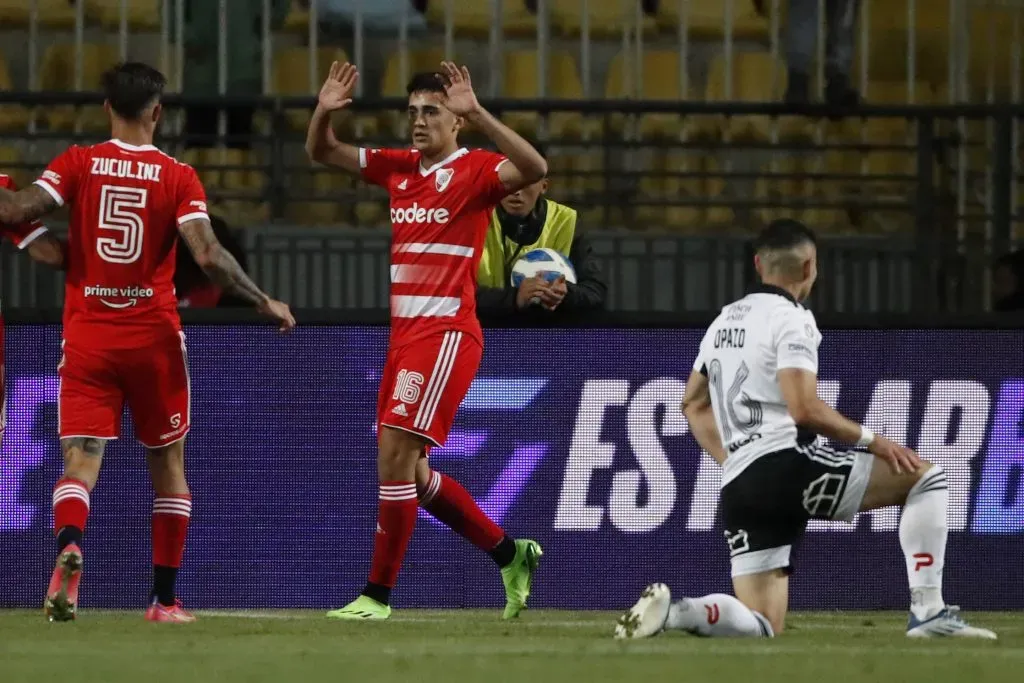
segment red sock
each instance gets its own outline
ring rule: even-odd
[[[190,494],[176,494],[164,496],[158,496],[154,501],[151,521],[152,537],[152,556],[154,566],[178,568],[181,564],[192,507],[192,502]]]
[[[89,512],[90,493],[84,481],[68,477],[64,477],[55,484],[52,500],[55,532],[59,536],[66,536],[66,542],[61,544],[61,548],[71,542],[80,543],[86,524]]]
[[[417,512],[417,500],[415,482],[381,482],[379,490],[379,508],[373,555],[369,579],[370,583],[385,587],[392,588],[395,584],[408,543],[414,531]]]
[[[490,552],[505,538],[505,532],[483,512],[466,489],[453,479],[434,470],[426,491],[420,501],[420,505],[430,514],[483,551]]]

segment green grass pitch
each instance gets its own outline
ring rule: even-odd
[[[998,642],[937,640],[912,642],[904,637],[904,613],[799,613],[791,615],[787,633],[775,640],[710,640],[670,632],[645,641],[619,642],[610,638],[617,613],[530,611],[515,623],[500,622],[497,611],[459,610],[433,611],[403,610],[387,623],[337,623],[313,612],[198,612],[201,620],[191,625],[148,624],[139,613],[84,611],[75,623],[47,624],[40,610],[0,611],[0,683],[98,683],[313,682],[426,683],[443,682],[596,683],[602,681],[752,683],[994,683],[1024,680],[1024,613],[970,613],[970,620],[999,632]]]

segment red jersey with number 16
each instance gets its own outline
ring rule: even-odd
[[[360,163],[364,180],[388,189],[390,197],[390,216],[393,229],[390,276],[391,346],[397,347],[435,333],[451,330],[464,331],[482,344],[482,333],[476,315],[477,272],[491,215],[495,207],[508,193],[499,177],[498,169],[507,160],[504,156],[484,150],[461,148],[447,158],[425,169],[418,150],[380,149],[360,149]]]
[[[115,140],[88,147],[73,146],[54,160],[36,182],[60,204],[71,204],[64,321],[64,339],[95,340],[105,347],[136,346],[146,337],[181,330],[173,281],[178,226],[190,220],[208,217],[205,192],[194,170],[150,145],[136,146]],[[104,333],[101,328],[117,324],[118,334]]]

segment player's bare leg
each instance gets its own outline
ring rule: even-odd
[[[53,498],[54,525],[58,549],[58,557],[51,578],[44,603],[44,611],[49,621],[70,621],[76,617],[79,586],[83,564],[81,545],[88,516],[90,493],[98,481],[106,440],[89,437],[72,437],[61,440],[64,463],[64,474],[54,487]]]
[[[186,623],[194,621],[195,617],[182,608],[175,592],[176,580],[184,549],[191,512],[191,497],[185,474],[184,453],[184,438],[169,445],[148,450],[147,460],[155,494],[152,519],[153,587],[145,617],[147,621],[174,623]]]
[[[418,461],[416,471],[416,483],[420,506],[444,524],[490,556],[500,568],[506,594],[506,603],[503,613],[505,619],[517,618],[526,605],[531,590],[533,576],[543,552],[539,544],[532,540],[524,539],[515,540],[510,537],[483,512],[466,489],[453,479],[430,468],[428,460],[425,453]]]
[[[418,506],[415,481],[417,462],[425,453],[427,443],[424,438],[412,433],[382,425],[378,437],[379,507],[372,562],[368,581],[361,595],[345,607],[327,613],[329,618],[347,620],[383,620],[391,616],[390,593],[395,584],[408,543],[414,531]]]
[[[941,637],[945,636],[996,639],[996,634],[989,630],[970,626],[960,616],[959,607],[946,605],[942,593],[942,575],[948,531],[947,523],[948,491],[945,473],[941,467],[926,463],[915,472],[896,474],[883,460],[877,459],[873,463],[869,482],[859,510],[866,511],[896,505],[903,507],[899,528],[900,544],[905,556],[911,596],[911,613],[908,623],[907,636],[917,638]]]

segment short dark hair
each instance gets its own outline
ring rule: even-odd
[[[407,94],[411,95],[416,92],[430,92],[444,94],[446,93],[446,83],[443,75],[436,72],[420,72],[414,74],[407,85]]]
[[[139,120],[146,109],[161,97],[167,82],[166,77],[158,70],[146,64],[138,62],[118,63],[103,74],[102,85],[105,96],[114,112],[122,118],[133,121]]]
[[[817,247],[817,239],[813,231],[798,220],[787,218],[773,220],[769,225],[764,228],[755,240],[753,246],[755,251],[792,249],[808,243]]]

